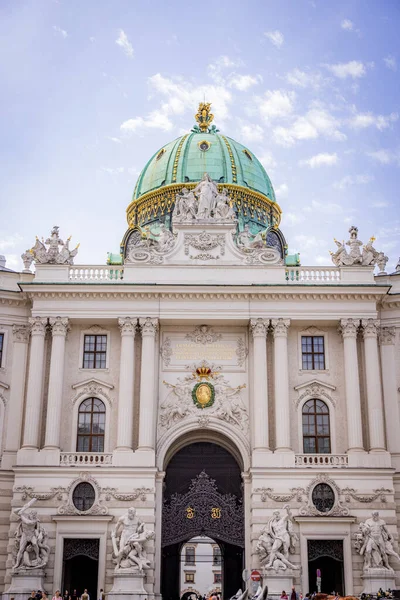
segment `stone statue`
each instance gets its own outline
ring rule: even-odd
[[[115,529],[111,534],[113,548],[113,552],[116,564],[116,570],[123,570],[127,569],[141,572],[146,569],[153,568],[149,560],[148,561],[144,546],[147,541],[154,538],[154,531],[146,529],[145,524],[137,517],[135,507],[130,507],[127,512],[118,519]]]
[[[173,213],[173,217],[177,219],[182,221],[194,219],[196,217],[197,207],[197,200],[193,192],[188,190],[187,188],[183,188],[180,194],[176,195],[175,205]]]
[[[215,208],[216,202],[215,200],[216,196],[216,186],[215,184],[206,172],[201,180],[194,189],[194,193],[198,195],[198,205],[197,218],[199,219],[210,218],[213,214]]]
[[[286,513],[282,517],[279,510],[274,511],[273,516],[262,530],[256,548],[259,555],[261,564],[267,569],[284,570],[288,568],[295,569],[299,568],[289,561],[289,553],[293,553],[295,545],[298,540],[298,536],[293,532],[293,518],[291,514],[289,505],[285,505]]]
[[[143,245],[149,247],[154,247],[157,251],[161,253],[168,252],[174,246],[175,240],[173,233],[166,227],[164,223],[160,223],[159,228],[158,234],[154,229],[150,229],[150,227],[145,227],[143,231]]]
[[[260,231],[256,234],[252,234],[248,224],[246,224],[243,231],[238,235],[237,240],[237,246],[243,250],[251,250],[266,247],[266,234],[267,230]]]
[[[78,252],[79,244],[72,250],[69,249],[70,236],[65,243],[59,236],[59,227],[54,225],[49,238],[45,241],[40,241],[38,237],[36,237],[36,241],[34,246],[23,254],[20,256],[23,260],[25,269],[29,269],[32,262],[30,259],[30,255],[35,264],[67,264],[72,265],[74,258]]]
[[[378,252],[372,245],[376,238],[372,237],[364,247],[362,241],[358,239],[358,228],[354,226],[349,228],[350,238],[346,243],[334,239],[338,249],[334,253],[330,252],[332,260],[335,266],[344,266],[363,265],[361,266],[377,265],[383,274],[388,259],[383,252]],[[348,253],[345,246],[349,246],[350,250]],[[361,253],[361,247],[363,248]]]
[[[154,264],[162,264],[164,257],[175,245],[175,235],[168,229],[164,223],[160,223],[158,230],[155,227],[147,226],[142,230],[138,228],[133,231],[129,237],[126,249],[125,262],[127,264],[137,262],[148,262]]]
[[[389,532],[386,524],[384,520],[380,518],[379,512],[374,511],[371,517],[359,525],[359,530],[355,537],[355,548],[364,559],[364,571],[368,571],[375,569],[386,569],[392,571],[389,562],[389,556],[393,556],[396,560],[400,562],[400,557],[393,548],[393,538]]]
[[[49,547],[47,544],[47,532],[41,525],[36,511],[34,510],[27,512],[34,502],[36,502],[36,498],[35,497],[20,509],[14,509],[13,513],[18,517],[19,521],[15,534],[16,557],[13,567],[13,572],[36,569],[45,567],[48,561],[49,553]]]
[[[215,213],[215,217],[219,219],[235,219],[236,217],[235,210],[234,212],[229,196],[227,195],[227,191],[225,187],[221,193],[217,193],[216,198]]]

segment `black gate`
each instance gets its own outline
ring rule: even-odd
[[[243,503],[233,494],[221,494],[218,490],[215,480],[211,479],[203,470],[192,482],[187,493],[181,494],[174,494],[164,500],[163,507],[162,530],[162,547],[186,541],[196,536],[201,535],[207,536],[213,539],[244,548],[244,524]]]

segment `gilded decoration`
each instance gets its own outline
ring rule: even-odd
[[[198,183],[176,183],[153,190],[130,203],[127,209],[127,220],[130,227],[142,226],[153,220],[172,214],[175,203],[176,195],[184,186],[189,190],[193,190]],[[265,195],[245,187],[232,184],[217,184],[218,191],[221,193],[225,189],[230,199],[237,214],[256,219],[267,226],[273,225],[278,227],[281,219],[281,210],[279,206]]]
[[[207,132],[211,124],[214,119],[214,115],[211,112],[211,103],[204,103],[199,104],[198,110],[195,116],[195,118],[202,133],[203,132]]]
[[[213,385],[208,382],[201,381],[195,385],[192,391],[192,397],[193,401],[197,407],[202,409],[210,407],[214,403],[215,395],[215,390]]]

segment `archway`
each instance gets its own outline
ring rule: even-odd
[[[171,458],[166,469],[163,502],[162,525],[162,552],[161,589],[164,600],[172,600],[180,596],[180,558],[182,546],[191,539],[197,536],[207,536],[215,541],[221,549],[222,575],[222,588],[224,597],[231,597],[242,584],[241,575],[243,569],[244,551],[244,515],[241,470],[235,457],[227,450],[216,443],[200,441],[181,447]]]
[[[74,589],[79,597],[83,593],[84,589],[88,589],[89,597],[93,599],[97,597],[98,575],[99,539],[74,539],[64,538],[63,565],[63,582],[61,594],[67,589],[72,596]]]

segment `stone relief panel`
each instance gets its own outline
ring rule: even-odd
[[[202,360],[215,361],[221,369],[227,372],[244,372],[246,368],[246,361],[248,353],[247,337],[245,332],[220,332],[207,325],[200,325],[192,330],[184,332],[174,332],[164,331],[162,335],[160,351],[162,367],[163,371],[184,371],[191,367],[191,363]]]

